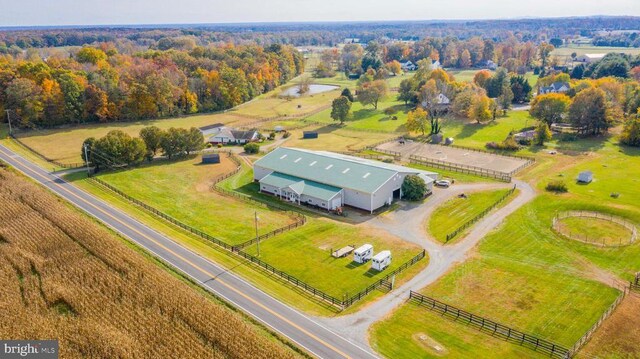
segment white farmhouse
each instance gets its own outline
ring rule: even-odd
[[[300,204],[307,204],[328,210],[332,210],[346,205],[371,212],[386,205],[391,204],[393,200],[403,198],[401,187],[406,175],[418,175],[424,180],[430,193],[434,181],[438,178],[439,174],[331,152],[279,147],[254,163],[254,180],[260,182],[260,191],[272,194],[286,200]]]

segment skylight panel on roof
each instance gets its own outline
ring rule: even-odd
[[[301,157],[297,158],[294,162],[294,163],[298,163],[302,158],[303,157]]]
[[[309,166],[314,166],[317,162],[318,161],[313,161],[312,164],[311,162]]]
[[[342,173],[345,174],[350,170],[350,168],[348,168],[344,170],[343,169]]]
[[[369,175],[370,177],[370,174],[372,173],[368,172],[363,176],[363,179],[366,179]]]
[[[285,154],[279,158],[281,159],[281,160],[287,157],[289,155]]]

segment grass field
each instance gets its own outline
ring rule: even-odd
[[[419,246],[405,242],[384,232],[371,229],[367,229],[354,225],[338,223],[331,219],[315,218],[300,228],[272,238],[260,243],[260,259],[296,277],[337,298],[341,299],[346,295],[355,294],[418,254],[422,250]],[[352,255],[337,259],[330,255],[332,249],[336,250],[345,246],[355,244],[356,248],[367,243],[373,245],[375,253],[384,250],[391,250],[393,258],[390,267],[382,272],[371,269],[371,263],[359,264],[353,261]],[[427,258],[416,264],[414,269],[423,268],[429,263]],[[245,250],[252,254],[257,255],[257,246],[253,245]]]
[[[467,147],[478,148],[485,148],[486,143],[491,141],[500,142],[506,139],[510,132],[518,132],[524,128],[535,126],[536,120],[531,117],[527,111],[509,111],[506,117],[498,117],[495,121],[479,124],[465,119],[447,118],[442,121],[442,130],[445,137],[454,137],[455,144]]]
[[[177,273],[166,270],[153,257],[136,253],[129,243],[117,237],[41,187],[7,169],[0,169],[0,277],[3,314],[0,318],[0,336],[14,338],[46,338],[60,340],[60,357],[70,358],[93,357],[223,357],[245,358],[266,357],[293,358],[299,356],[267,332],[205,293],[179,279]]]
[[[545,358],[546,356],[490,336],[464,324],[455,322],[444,318],[439,314],[414,304],[405,304],[389,317],[374,324],[370,331],[371,335],[371,344],[373,348],[387,358],[484,358],[488,359],[499,358]]]
[[[370,133],[350,130],[347,128],[342,128],[331,125],[324,126],[312,126],[290,131],[292,136],[282,145],[286,147],[296,147],[314,150],[347,151],[359,150],[367,146],[396,137],[392,134],[384,133]],[[317,131],[320,136],[316,139],[303,139],[303,131]]]
[[[578,56],[586,54],[604,54],[612,52],[623,53],[635,55],[640,54],[640,48],[624,47],[611,47],[589,46],[575,45],[571,45],[566,47],[560,47],[553,50],[550,56],[558,56],[562,57],[569,56],[575,52]]]
[[[478,215],[505,195],[510,190],[504,189],[500,190],[484,191],[468,193],[466,198],[455,198],[448,201],[437,208],[428,221],[428,230],[435,239],[446,244],[447,235]],[[464,233],[460,233],[456,238],[464,237]],[[509,203],[505,201],[502,205]]]
[[[632,235],[632,231],[621,225],[611,221],[597,218],[573,217],[558,219],[557,229],[560,233],[566,235],[570,238],[605,245],[616,245],[628,243]]]
[[[260,230],[264,233],[294,222],[293,218],[285,213],[250,204],[218,194],[210,189],[211,181],[219,175],[230,172],[236,165],[223,155],[221,164],[213,165],[200,165],[200,155],[189,159],[167,162],[160,162],[124,171],[100,174],[98,178],[107,182],[115,187],[185,223],[203,231],[230,244],[238,244],[255,237],[254,222],[254,211],[260,216]],[[73,176],[84,176],[84,174],[77,174]]]

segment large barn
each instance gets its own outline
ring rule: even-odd
[[[430,192],[434,181],[439,177],[436,173],[330,152],[279,147],[254,163],[254,180],[260,182],[260,191],[275,195],[283,199],[300,204],[307,204],[330,210],[346,205],[372,212],[379,208],[392,203],[394,199],[402,198],[401,186],[406,175],[417,175],[424,179]]]

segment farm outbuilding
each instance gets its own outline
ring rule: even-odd
[[[358,263],[364,263],[371,259],[373,255],[373,246],[370,244],[365,244],[360,247],[354,250],[354,261]]]
[[[202,164],[215,164],[220,163],[220,155],[217,153],[207,153],[202,155]]]
[[[318,137],[318,132],[314,131],[303,131],[303,139],[317,139]]]
[[[371,268],[376,270],[381,271],[387,268],[391,263],[391,252],[387,250],[384,250],[375,255],[372,259],[372,261]]]
[[[282,132],[284,131],[284,127],[282,126],[275,126],[274,131],[277,132]]]
[[[417,175],[424,179],[430,192],[434,181],[438,178],[439,174],[347,155],[323,151],[314,151],[303,149],[279,147],[254,163],[254,180],[260,183],[260,191],[272,194],[285,200],[300,204],[308,204],[332,211],[345,205],[372,212],[377,209],[392,203],[394,199],[403,198],[401,187],[406,175]]]
[[[577,181],[581,183],[591,183],[593,180],[593,173],[590,171],[584,171],[579,173]]]

